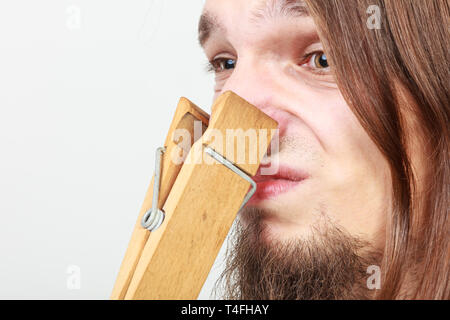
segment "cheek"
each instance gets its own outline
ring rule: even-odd
[[[353,136],[357,130],[358,124],[356,119],[340,93],[334,92],[328,95],[323,95],[317,100],[321,102],[317,107],[318,112],[314,118],[314,122],[313,126],[316,128],[317,134],[322,143],[327,154],[334,155],[341,153],[341,149],[346,149],[350,146],[351,142],[355,137]]]
[[[373,241],[380,238],[379,234],[384,230],[386,211],[388,213],[391,188],[390,183],[390,171],[386,160],[360,124],[354,114],[343,100],[336,99],[334,104],[330,102],[321,118],[322,126],[317,129],[318,134],[326,148],[324,154],[326,164],[319,174],[322,190],[323,201],[330,210],[328,212],[332,219],[353,233],[363,233]]]
[[[311,95],[309,99],[316,101],[307,116],[310,128],[314,131],[317,138],[321,143],[325,158],[333,163],[339,163],[342,169],[351,163],[351,167],[362,165],[365,169],[369,169],[364,163],[368,164],[378,161],[377,156],[381,154],[360,123],[338,90],[327,90],[327,92],[317,92],[315,96]]]
[[[318,135],[322,138],[323,144],[326,148],[326,156],[330,162],[330,166],[335,174],[344,176],[351,175],[355,178],[366,177],[365,180],[370,177],[374,178],[384,171],[386,167],[386,161],[379,150],[361,125],[356,117],[343,99],[336,99],[334,104],[330,103],[326,110],[322,119],[322,125],[319,129]]]

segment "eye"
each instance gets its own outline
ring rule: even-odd
[[[313,55],[311,59],[313,62],[315,67],[320,68],[327,68],[329,67],[326,55],[323,53],[321,54],[317,54],[317,53]]]
[[[217,58],[210,61],[209,60],[209,64],[208,71],[211,71],[217,73],[223,72],[227,70],[234,69],[236,64],[236,60],[227,58]]]
[[[321,51],[320,51],[309,54],[305,58],[306,60],[302,65],[307,67],[317,72],[322,72],[326,71],[329,67],[328,61],[325,53]]]

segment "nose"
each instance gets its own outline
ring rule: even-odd
[[[228,91],[232,91],[270,116],[275,112],[269,110],[274,108],[273,93],[273,89],[270,82],[262,72],[258,68],[255,64],[250,65],[250,62],[240,61],[237,67],[233,71],[233,72],[227,80],[221,91],[221,93]]]
[[[242,58],[224,85],[220,93],[228,91],[232,91],[247,101],[278,122],[279,128],[278,126],[280,137],[285,130],[287,125],[286,120],[286,110],[283,109],[279,95],[283,93],[277,89],[276,77],[270,74],[263,65],[249,61],[244,61]]]

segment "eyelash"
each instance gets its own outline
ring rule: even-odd
[[[234,60],[230,58],[220,57],[215,59],[214,59],[207,62],[206,67],[206,71],[209,73],[220,73],[225,71],[216,71],[222,62],[224,62],[228,60]],[[310,62],[312,57],[316,54],[324,54],[324,51],[317,50],[306,54],[302,57],[301,62],[302,67],[306,63]],[[312,72],[318,75],[326,75],[329,71],[329,67],[325,69],[315,69],[309,68],[311,72]]]
[[[219,57],[221,58],[218,58],[208,61],[206,65],[206,71],[211,73],[213,72],[215,73],[220,63],[224,62],[228,60],[234,60],[232,59],[223,57]],[[220,71],[216,73],[219,73],[224,71]]]

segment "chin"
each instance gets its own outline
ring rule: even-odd
[[[246,206],[239,214],[240,225],[249,233],[253,234],[253,240],[263,243],[272,243],[290,241],[288,240],[307,239],[313,231],[312,224],[315,219],[303,219],[284,209],[276,208],[272,207],[270,201],[265,201],[264,204],[258,201],[258,204]]]

